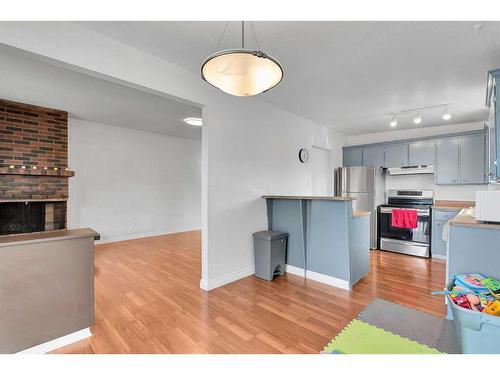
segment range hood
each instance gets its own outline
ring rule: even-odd
[[[402,175],[423,174],[434,174],[434,166],[432,165],[423,165],[421,166],[406,166],[394,168],[388,168],[387,170],[390,175]]]

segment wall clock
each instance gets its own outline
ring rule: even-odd
[[[301,148],[299,152],[299,158],[300,162],[305,163],[309,160],[309,153],[307,149],[305,148]]]

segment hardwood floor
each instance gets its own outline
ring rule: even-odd
[[[96,321],[92,328],[93,337],[60,349],[54,353],[317,353],[376,296],[440,316],[446,315],[443,298],[430,296],[430,291],[442,289],[445,273],[445,261],[418,258],[379,251],[371,251],[371,272],[349,292],[312,281],[305,282],[300,276],[286,275],[269,282],[251,276],[209,292],[199,289],[201,234],[197,231],[164,236],[98,245],[95,254],[95,307]]]

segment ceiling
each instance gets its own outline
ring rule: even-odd
[[[188,104],[128,87],[33,59],[9,47],[0,47],[0,97],[9,100],[48,107],[67,111],[71,117],[107,124],[147,131],[190,139],[201,140],[201,128],[185,125],[182,120],[187,117],[202,117],[201,108]]]
[[[278,87],[261,95],[260,99],[321,124],[351,135],[391,130],[387,113],[445,103],[453,103],[450,109],[453,119],[447,122],[442,119],[442,109],[422,113],[423,120],[419,127],[435,126],[486,120],[487,110],[484,105],[487,71],[500,66],[500,22],[483,22],[479,34],[474,27],[479,22],[255,22],[254,26],[263,51],[279,59],[285,70],[284,80]],[[226,22],[178,22],[79,22],[80,25],[198,73],[205,56],[213,54]],[[241,24],[232,21],[220,45],[221,49],[240,46]],[[415,128],[411,114],[400,118],[397,129]],[[247,32],[247,46],[253,47],[251,33]]]

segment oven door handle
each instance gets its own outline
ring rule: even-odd
[[[429,210],[425,210],[415,209],[417,212],[418,217],[429,217],[430,213],[429,214]],[[380,213],[385,214],[392,214],[392,210],[396,207],[381,207],[380,209]],[[399,206],[398,208],[395,209],[399,209]]]

